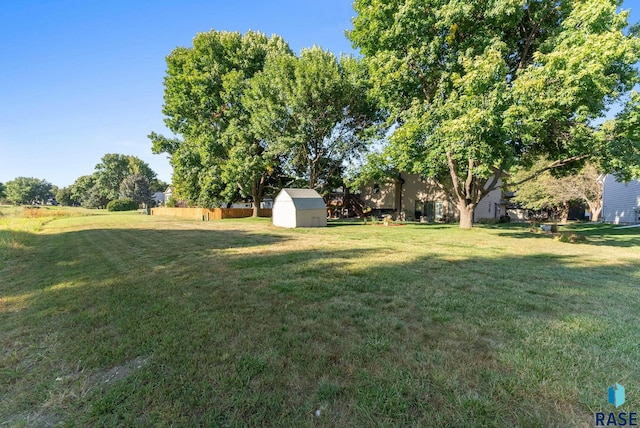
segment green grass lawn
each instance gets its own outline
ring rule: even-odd
[[[566,229],[586,238],[586,242],[566,243],[518,225],[485,226],[463,231],[452,225],[407,225],[399,227],[331,222],[328,228],[288,230],[273,228],[267,218],[201,222],[126,213],[89,215],[90,211],[74,210],[24,218],[20,209],[0,209],[0,426],[594,426],[594,411],[640,411],[640,230],[598,225],[574,225]],[[627,402],[618,409],[607,403],[607,388],[617,382],[627,387]]]

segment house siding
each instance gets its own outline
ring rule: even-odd
[[[626,183],[617,181],[613,175],[606,175],[603,181],[603,198],[602,219],[604,222],[616,224],[640,224],[640,183],[637,179]]]
[[[395,210],[396,208],[394,199],[395,191],[394,193],[395,183],[373,183],[372,184],[360,187],[360,193],[362,201],[368,206],[373,209],[384,210]]]
[[[474,221],[478,221],[484,219],[488,219],[499,218],[503,214],[501,206],[502,192],[500,188],[492,191],[482,199],[478,203],[474,212]]]
[[[455,201],[450,200],[439,184],[432,179],[424,178],[417,174],[403,174],[399,175],[403,182],[397,179],[393,182],[383,183],[374,183],[360,187],[360,199],[373,210],[386,211],[396,211],[401,210],[407,220],[420,220],[419,216],[429,217],[426,212],[425,203],[438,203],[438,213],[434,214],[434,218],[427,218],[428,222],[442,219],[455,220],[460,217]],[[500,217],[502,193],[500,189],[495,189],[480,201],[475,211],[474,221]],[[399,196],[399,189],[402,188],[401,198]]]

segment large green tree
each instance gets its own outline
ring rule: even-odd
[[[13,180],[7,182],[5,191],[7,200],[14,204],[24,204],[43,203],[53,196],[54,196],[52,191],[53,187],[50,183],[45,180],[29,177],[18,177]]]
[[[104,208],[108,202],[119,198],[121,184],[126,178],[132,175],[140,175],[146,178],[152,191],[158,188],[158,191],[166,189],[166,184],[158,180],[155,173],[147,163],[135,156],[118,154],[105,154],[96,166],[93,174],[79,177],[70,187],[70,202],[78,201],[85,208]]]
[[[596,119],[602,117],[608,107],[630,92],[639,76],[634,66],[640,59],[640,45],[635,29],[628,30],[628,12],[618,10],[620,2],[612,0],[517,0],[464,2],[443,0],[355,0],[354,7],[358,14],[349,37],[361,51],[370,67],[373,92],[384,104],[395,129],[386,153],[399,168],[448,182],[460,212],[460,227],[472,228],[473,210],[482,197],[499,186],[506,171],[515,165],[530,166],[543,155],[551,160],[544,170],[590,159],[614,169],[628,169],[628,164],[614,161],[630,150],[616,138],[600,138]],[[626,141],[637,148],[638,140],[631,138]]]
[[[269,143],[272,149],[282,153],[287,172],[312,188],[324,190],[341,184],[344,163],[365,149],[366,132],[379,116],[376,105],[368,94],[366,70],[358,60],[345,55],[339,60],[330,52],[315,46],[309,49],[303,49],[299,57],[289,53],[269,56],[263,71],[254,78],[244,102],[251,114],[252,124],[260,137]]]
[[[174,170],[172,183],[178,196],[193,204],[209,206],[240,197],[251,197],[254,202],[254,216],[257,212],[265,187],[274,177],[278,165],[277,156],[253,130],[250,114],[241,102],[249,85],[250,79],[263,68],[266,55],[290,52],[288,45],[278,36],[268,37],[261,33],[250,31],[243,35],[236,32],[213,31],[200,33],[195,37],[191,48],[181,47],[174,49],[166,59],[167,63],[163,110],[166,126],[177,136],[170,138],[154,133],[150,134],[154,153],[169,152]]]
[[[84,208],[98,208],[105,207],[109,200],[104,197],[102,191],[101,193],[96,185],[96,178],[95,174],[78,177],[74,183],[70,186],[71,190],[71,199],[80,203]]]
[[[98,192],[108,201],[118,199],[120,191],[120,186],[124,179],[131,175],[140,175],[145,176],[149,183],[156,181],[156,173],[151,169],[147,163],[135,156],[118,154],[105,154],[95,168],[95,185]]]
[[[5,192],[6,188],[4,184],[2,183],[0,183],[0,199],[1,201],[4,197],[5,199]]]
[[[149,181],[146,176],[139,174],[133,174],[128,176],[121,182],[119,190],[119,195],[121,199],[131,199],[139,205],[149,205],[153,199]]]
[[[80,201],[73,199],[73,190],[72,186],[68,186],[58,189],[55,196],[58,203],[64,206],[71,206],[76,205],[80,203]]]
[[[602,184],[598,179],[600,174],[594,164],[588,163],[578,171],[572,172],[567,175],[558,175],[558,171],[544,170],[550,162],[545,158],[541,158],[532,168],[520,168],[508,177],[508,182],[518,183],[509,188],[515,192],[514,201],[529,209],[538,210],[551,210],[554,214],[555,219],[565,223],[569,214],[570,203],[576,201],[582,202],[588,205],[591,214],[590,219],[595,222],[599,219],[602,208],[602,197],[603,191]]]
[[[596,149],[600,153],[601,164],[599,169],[614,173],[619,180],[626,181],[640,177],[640,147],[637,143],[640,139],[640,93],[633,92],[621,112],[617,114],[615,120],[608,120],[602,126],[596,142]]]

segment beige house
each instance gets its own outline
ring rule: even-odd
[[[417,174],[400,173],[392,182],[380,183],[372,183],[360,188],[360,200],[371,209],[372,214],[377,215],[390,214],[409,221],[423,221],[430,222],[437,221],[446,222],[458,220],[459,215],[456,203],[447,196],[440,184],[431,179],[422,177]],[[505,214],[505,202],[502,197],[502,192],[499,188],[492,191],[479,202],[475,210],[474,221],[497,218]]]

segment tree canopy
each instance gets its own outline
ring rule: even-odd
[[[156,173],[150,168],[148,164],[135,156],[118,154],[105,154],[95,168],[95,185],[104,198],[109,201],[118,199],[120,190],[120,186],[124,179],[131,175],[140,175],[145,176],[149,183],[156,180]]]
[[[170,138],[154,133],[150,133],[154,153],[169,152],[174,170],[173,179],[176,194],[194,204],[209,206],[234,199],[238,196],[251,197],[259,204],[264,188],[272,177],[277,165],[273,154],[257,136],[250,125],[250,115],[242,103],[242,98],[252,77],[263,69],[266,55],[290,52],[288,45],[278,36],[268,37],[261,33],[250,31],[243,35],[236,32],[221,32],[213,30],[209,32],[196,34],[191,48],[181,47],[174,49],[167,58],[163,112],[166,117],[165,124],[178,137]]]
[[[52,184],[44,180],[31,177],[18,177],[13,180],[7,182],[5,191],[7,200],[11,203],[16,204],[23,204],[44,203],[50,198],[54,196]]]
[[[376,104],[368,95],[366,70],[358,60],[349,56],[342,56],[339,60],[330,52],[315,46],[308,49],[303,49],[299,56],[288,53],[268,57],[263,71],[254,78],[244,102],[252,116],[252,123],[261,139],[267,141],[273,150],[281,154],[284,167],[288,173],[306,186],[321,190],[341,185],[344,165],[346,161],[365,149],[366,135],[370,125],[380,117]]]
[[[72,186],[68,186],[58,189],[55,195],[57,202],[64,206],[71,206],[75,205],[80,204],[80,201],[73,199],[73,191]]]
[[[121,183],[119,189],[119,195],[120,199],[132,199],[138,206],[150,204],[153,199],[149,181],[146,176],[139,174],[133,174],[124,178]]]
[[[447,181],[457,201],[461,227],[471,227],[474,208],[481,198],[500,185],[505,172],[515,165],[531,166],[543,155],[550,159],[545,169],[560,168],[572,163],[591,160],[604,168],[621,173],[628,171],[628,158],[638,154],[638,141],[629,128],[624,126],[623,115],[633,116],[637,110],[633,105],[605,130],[597,121],[611,105],[627,96],[638,81],[638,73],[634,66],[640,59],[640,43],[635,30],[628,27],[628,11],[618,11],[618,1],[537,0],[486,2],[463,2],[384,0],[355,0],[354,7],[358,14],[349,37],[364,55],[371,74],[372,92],[387,109],[390,123],[396,127],[385,153],[397,168]]]
[[[213,31],[195,36],[192,48],[177,48],[168,57],[163,111],[166,125],[176,136],[170,138],[151,132],[154,153],[169,152],[174,170],[173,181],[177,194],[193,204],[208,206],[251,196],[255,204],[254,216],[266,187],[280,187],[285,179],[312,187],[330,186],[341,179],[343,162],[364,146],[361,138],[375,110],[366,90],[366,69],[354,58],[344,57],[339,60],[332,54],[318,47],[303,50],[299,57],[293,54],[284,40],[278,36],[269,37],[252,31],[243,34]]]
[[[71,186],[71,200],[78,201],[84,208],[94,208],[105,207],[109,201],[101,193],[96,185],[96,179],[95,175],[87,175],[79,177],[76,180]]]
[[[148,164],[135,156],[118,154],[105,154],[97,165],[93,174],[79,177],[71,187],[71,200],[80,202],[82,206],[89,208],[96,208],[105,207],[109,201],[118,199],[120,195],[120,186],[125,179],[132,175],[139,175],[146,178],[150,190],[164,190],[165,183],[158,181],[155,173]]]
[[[546,167],[549,163],[548,159],[542,157],[532,168],[520,168],[509,177],[509,181],[519,183],[509,188],[515,191],[514,201],[526,208],[534,210],[552,210],[555,219],[565,222],[569,213],[569,203],[576,201],[583,202],[589,206],[592,221],[598,221],[602,208],[602,184],[598,179],[599,173],[595,165],[588,163],[578,171],[568,175],[556,176],[549,170],[538,172]],[[524,180],[528,177],[533,177],[532,179]]]

